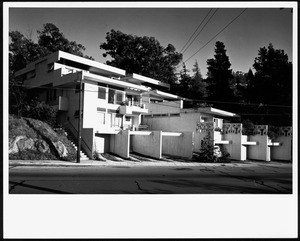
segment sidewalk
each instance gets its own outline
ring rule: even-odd
[[[164,161],[160,160],[150,161],[134,161],[130,160],[114,161],[109,160],[105,161],[95,160],[81,160],[79,164],[75,161],[71,162],[72,161],[52,160],[9,160],[9,166],[52,166],[73,167],[96,166],[100,167],[101,166],[133,166],[137,167],[140,166],[151,166],[155,167],[166,166],[170,166],[174,167],[181,166],[200,166],[204,164],[202,163],[192,162],[174,161],[176,160],[170,161]]]
[[[130,159],[128,160],[119,158],[119,160],[82,160],[77,164],[76,160],[72,161],[52,160],[9,160],[9,167],[20,166],[46,166],[59,167],[57,166],[66,167],[108,167],[112,166],[127,167],[180,167],[215,167],[219,166],[236,167],[267,166],[292,166],[292,163],[269,162],[257,161],[245,161],[241,162],[237,161],[233,161],[230,163],[205,163],[189,161],[172,159],[163,159],[159,160],[153,159],[143,159],[145,160]]]

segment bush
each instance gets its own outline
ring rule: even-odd
[[[270,125],[269,127],[268,125],[268,134],[267,132],[268,137],[272,140],[276,139],[279,135],[279,127],[274,126]]]
[[[254,131],[255,127],[254,123],[251,120],[247,119],[243,121],[242,124],[243,125],[242,132],[243,135],[253,135],[253,131]]]
[[[27,105],[26,106],[23,117],[26,117],[39,120],[45,122],[51,126],[53,127],[57,124],[56,123],[57,110],[55,109],[51,106],[42,101],[40,101],[36,99],[34,99]]]
[[[38,151],[29,150],[25,150],[14,154],[9,154],[9,159],[12,160],[58,160],[58,159],[54,154],[50,153],[42,153]]]
[[[229,159],[230,155],[222,145],[220,147],[216,145],[214,145],[212,137],[212,132],[210,131],[208,131],[206,136],[204,138],[201,143],[201,146],[199,154],[196,160],[202,162],[207,162],[211,163],[216,162],[230,162]]]

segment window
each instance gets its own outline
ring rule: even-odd
[[[106,99],[106,88],[100,87],[98,87],[98,98],[101,99]]]
[[[100,108],[98,106],[97,110],[97,113],[99,117],[99,119],[97,119],[101,122],[100,123],[104,125],[105,124],[106,110],[105,108]]]
[[[52,101],[56,100],[57,96],[57,94],[56,89],[48,89],[47,92],[46,100],[48,101]]]
[[[131,121],[131,117],[127,116],[125,116],[125,120],[126,122],[130,122]]]
[[[123,100],[123,97],[124,93],[120,91],[117,91],[116,94],[116,104],[120,104]]]

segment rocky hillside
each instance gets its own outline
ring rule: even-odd
[[[70,160],[76,160],[76,151],[70,142],[62,131],[55,131],[47,124],[41,121],[35,119],[27,118],[17,118],[13,116],[9,116],[9,159],[16,159],[23,160],[27,159],[34,160],[55,159]]]

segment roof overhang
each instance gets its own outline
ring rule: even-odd
[[[166,83],[160,81],[147,77],[137,74],[134,73],[127,76],[122,78],[122,79],[131,83],[137,84],[148,83],[155,85],[161,86],[163,87],[170,88],[170,85]]]
[[[126,71],[118,68],[101,63],[82,57],[61,51],[57,51],[57,52],[51,54],[40,59],[29,64],[24,68],[18,71],[16,71],[15,76],[23,75],[24,74],[34,70],[35,69],[35,65],[44,61],[47,61],[47,63],[51,63],[61,61],[59,60],[63,59],[74,62],[80,64],[88,66],[88,69],[99,74],[109,75],[117,77],[122,77],[126,75]]]
[[[147,93],[150,89],[151,88],[147,87],[130,83],[119,80],[97,75],[85,72],[82,72],[82,79],[106,84],[123,88],[136,90],[143,91],[147,91]]]
[[[237,117],[238,115],[234,113],[218,109],[210,107],[206,107],[204,108],[197,108],[197,112],[199,112],[215,115],[227,117]]]
[[[199,108],[187,108],[181,109],[181,112],[188,113],[199,113],[208,114],[214,116],[231,117],[238,117],[240,116],[234,113],[218,109],[210,107],[205,107],[201,108],[201,107]]]
[[[164,99],[179,100],[184,100],[185,98],[172,94],[158,90],[151,90],[153,91],[149,91],[149,96],[162,98]]]

